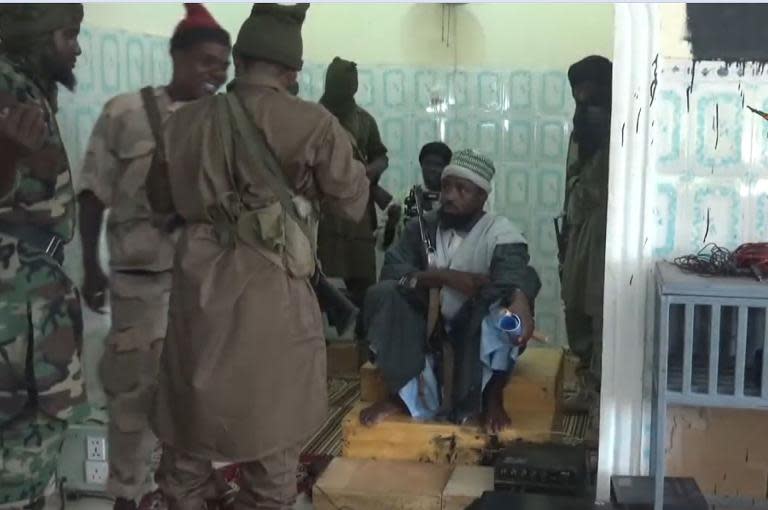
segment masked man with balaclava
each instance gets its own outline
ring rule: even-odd
[[[172,510],[199,510],[216,492],[212,462],[238,462],[241,475],[234,508],[291,509],[295,500],[298,457],[305,440],[322,424],[327,412],[326,356],[321,313],[311,280],[316,268],[314,246],[320,202],[351,220],[361,219],[368,201],[369,184],[363,165],[353,159],[353,147],[345,130],[326,109],[298,98],[289,91],[303,65],[302,25],[309,5],[255,4],[234,45],[235,80],[230,93],[201,99],[178,110],[167,122],[164,139],[169,163],[162,179],[151,168],[147,182],[150,204],[157,213],[180,215],[183,222],[176,247],[168,325],[152,417],[153,429],[164,445],[157,481]]]
[[[99,371],[108,402],[109,475],[108,492],[116,498],[115,510],[132,510],[151,487],[151,457],[157,442],[149,427],[148,416],[166,329],[175,240],[174,217],[154,216],[148,204],[144,182],[151,165],[163,161],[162,146],[157,140],[162,134],[162,125],[172,113],[186,103],[215,93],[225,82],[230,52],[230,38],[201,4],[185,4],[187,15],[177,26],[170,40],[170,51],[173,67],[171,82],[167,86],[146,88],[112,98],[105,106],[94,128],[82,168],[79,199],[84,271],[83,298],[89,307],[99,312],[105,303],[105,291],[109,285],[112,325]],[[104,213],[108,207],[110,212],[107,227],[110,273],[109,281],[100,267],[98,248]]]
[[[354,97],[358,89],[357,64],[336,57],[329,66],[326,74],[325,91],[319,102],[332,113],[351,136],[356,148],[356,158],[366,165],[366,173],[372,185],[365,217],[360,222],[353,222],[324,213],[320,220],[318,244],[319,256],[325,274],[331,277],[342,278],[353,302],[361,307],[367,289],[376,282],[376,244],[375,233],[378,223],[376,205],[383,210],[393,198],[377,185],[388,165],[387,148],[383,145],[376,122],[372,115],[356,104]]]
[[[580,391],[565,403],[572,409],[589,410],[593,417],[592,424],[597,426],[602,349],[602,320],[605,254],[605,238],[607,215],[612,69],[611,62],[603,57],[590,56],[570,67],[568,75],[576,105],[573,134],[566,173],[565,216],[567,224],[565,253],[562,268],[562,295],[565,305],[567,335],[570,348],[579,358]]]
[[[56,120],[58,83],[73,91],[75,85],[74,66],[81,52],[77,41],[83,16],[82,4],[1,4],[0,9],[0,439],[0,508],[42,508],[49,496],[56,491],[56,471],[59,454],[68,424],[77,418],[77,409],[87,409],[79,356],[82,344],[82,316],[76,287],[63,269],[64,247],[73,237],[75,225],[75,198],[68,159]]]

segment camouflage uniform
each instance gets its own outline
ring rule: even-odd
[[[67,426],[77,407],[86,402],[79,357],[82,343],[82,319],[77,290],[62,268],[63,253],[55,248],[71,240],[74,232],[75,204],[69,164],[56,121],[50,95],[43,91],[21,62],[0,54],[0,91],[23,103],[36,103],[46,111],[49,134],[42,149],[18,159],[16,164],[17,180],[13,191],[0,199],[0,450],[0,508],[35,507],[44,503],[44,496],[53,489],[58,455]]]
[[[561,295],[565,304],[566,328],[570,349],[580,358],[578,372],[589,388],[599,388],[601,376],[602,346],[603,298],[607,213],[609,157],[609,150],[602,149],[586,160],[577,159],[568,166],[566,198],[566,213],[569,227],[566,251],[562,269]]]
[[[108,432],[110,473],[108,491],[115,497],[138,501],[150,488],[151,455],[157,442],[148,425],[147,414],[156,382],[159,359],[166,330],[174,246],[173,237],[158,226],[158,218],[149,209],[144,185],[155,150],[155,142],[140,94],[136,92],[117,96],[107,103],[93,130],[82,169],[80,189],[90,191],[110,210],[107,222],[107,236],[110,255],[110,297],[112,326],[100,367],[101,380],[108,398],[109,428]],[[162,117],[164,121],[180,103],[173,103],[163,87],[153,90]]]

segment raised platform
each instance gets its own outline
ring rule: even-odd
[[[530,412],[541,412],[557,414],[560,408],[562,394],[564,366],[564,351],[560,348],[538,348],[530,347],[520,356],[504,390],[504,406],[510,416],[513,417]]]
[[[387,393],[382,381],[374,367],[367,365],[361,371],[361,401],[355,405],[342,422],[343,443],[342,455],[350,458],[413,461],[446,464],[475,464],[479,462],[484,451],[496,440],[505,442],[519,439],[536,442],[546,442],[552,440],[557,418],[562,384],[563,350],[551,348],[530,348],[521,356],[504,392],[504,404],[513,426],[492,437],[478,425],[461,426],[449,423],[417,421],[404,414],[389,417],[372,427],[364,427],[359,420],[359,412],[373,401],[386,397]]]
[[[505,407],[511,417],[523,411],[539,410],[558,411],[562,393],[564,366],[564,351],[559,348],[529,347],[518,360],[504,391]],[[360,370],[361,398],[362,402],[373,402],[383,399],[389,395],[383,380],[375,366],[369,362],[362,366]]]
[[[411,510],[457,510],[465,508],[493,486],[493,468],[474,466],[452,466],[396,461],[379,461],[337,458],[332,461],[313,489],[313,505],[316,510],[337,510],[341,508],[359,510],[383,510],[388,509]]]

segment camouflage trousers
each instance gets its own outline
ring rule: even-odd
[[[161,352],[167,326],[167,318],[171,279],[171,273],[144,274],[113,272],[110,279],[110,294],[112,326],[100,367],[100,376],[108,401],[109,426],[108,430],[110,477],[108,483],[108,492],[113,496],[138,502],[152,487],[152,454],[157,445],[157,441],[149,426],[148,417],[156,384]]]
[[[0,452],[0,505],[11,508],[42,504],[56,470],[58,455],[68,422],[74,420],[76,410],[87,407],[84,387],[81,374],[80,355],[82,344],[82,319],[77,290],[58,263],[48,257],[31,252],[22,242],[0,235]]]
[[[3,458],[0,464],[0,509],[4,510],[28,508],[33,509],[42,509],[46,501],[57,491],[56,474],[59,455],[67,427],[66,422],[52,419],[40,414],[33,414],[16,422],[0,432],[0,446]]]

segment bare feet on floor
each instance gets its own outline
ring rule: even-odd
[[[488,433],[496,434],[506,428],[511,426],[511,421],[504,408],[502,402],[491,402],[489,401],[485,411],[484,422],[485,428]]]
[[[383,419],[394,414],[398,414],[406,409],[404,405],[400,399],[394,398],[379,401],[364,409],[360,413],[360,422],[365,426],[369,427],[374,425]]]
[[[508,427],[511,426],[511,421],[504,408],[503,403],[503,391],[506,380],[506,376],[499,374],[494,374],[486,386],[484,402],[484,425],[487,433],[495,434]]]

